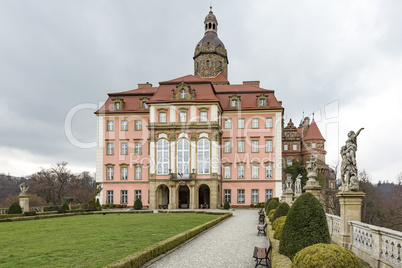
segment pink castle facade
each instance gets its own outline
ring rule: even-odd
[[[139,84],[137,89],[116,93],[110,93],[106,102],[97,112],[97,183],[103,187],[98,199],[103,204],[126,204],[131,207],[139,197],[145,206],[151,209],[164,208],[174,209],[179,208],[219,208],[226,200],[233,206],[247,206],[263,202],[272,197],[280,197],[282,193],[282,121],[284,109],[271,90],[260,88],[258,81],[251,81],[238,85],[231,85],[227,79],[227,51],[217,35],[217,21],[211,10],[205,20],[205,34],[196,47],[194,57],[194,74],[163,82],[156,87],[149,83]]]

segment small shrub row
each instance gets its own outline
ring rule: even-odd
[[[125,204],[104,204],[100,207],[102,207],[102,209],[117,208],[127,208],[127,205]]]
[[[275,222],[276,219],[280,217],[285,216],[287,215],[290,208],[290,207],[286,202],[282,202],[276,209],[272,217],[272,221],[270,218],[270,220],[272,223]]]
[[[278,218],[273,222],[272,227],[275,231],[274,235],[273,236],[274,239],[280,240],[281,235],[283,230],[283,226],[284,226],[286,220],[286,216],[283,216]]]
[[[272,218],[276,210],[277,209],[273,209],[269,211],[271,212],[268,213],[268,217],[271,223],[272,223]]]
[[[278,203],[277,199],[272,199],[269,203],[266,208],[266,211],[265,211],[268,216],[269,212],[273,209],[276,209],[279,205],[279,201]]]

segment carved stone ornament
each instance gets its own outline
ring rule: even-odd
[[[340,152],[342,160],[341,165],[341,173],[342,185],[340,189],[342,191],[359,191],[358,175],[358,171],[356,161],[357,141],[357,137],[364,128],[360,128],[357,132],[351,131],[348,134],[348,138],[344,146],[342,146]]]
[[[300,174],[299,174],[296,179],[295,182],[295,194],[301,194],[302,192],[301,183],[301,179],[302,175]]]
[[[307,176],[310,182],[311,181],[315,181],[315,179],[317,176],[317,159],[312,154],[310,161],[307,161],[306,169],[308,173]]]
[[[20,194],[22,195],[26,195],[27,193],[27,191],[29,188],[28,184],[25,182],[24,182],[19,185],[21,192]]]

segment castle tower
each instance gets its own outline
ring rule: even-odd
[[[228,63],[227,52],[223,43],[218,37],[217,32],[218,23],[216,18],[212,11],[212,6],[210,12],[206,17],[204,23],[205,28],[205,32],[204,37],[200,40],[195,49],[194,56],[194,75],[198,75],[202,77],[215,77],[221,72],[227,80],[228,74],[227,68]]]

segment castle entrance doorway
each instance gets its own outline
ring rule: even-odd
[[[179,208],[189,208],[190,195],[190,191],[188,186],[184,185],[183,185],[179,187]]]
[[[202,208],[210,208],[210,189],[208,185],[206,185],[204,184],[200,186],[199,191],[199,207]]]

